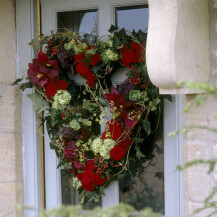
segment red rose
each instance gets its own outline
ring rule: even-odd
[[[77,63],[85,59],[85,55],[83,54],[79,54],[75,56],[74,62]]]
[[[105,179],[103,179],[102,180],[101,175],[96,175],[95,178],[94,184],[97,185],[103,185],[105,181]]]
[[[91,65],[93,66],[97,64],[101,61],[100,56],[99,54],[94,54],[93,56],[92,54],[91,61]]]
[[[118,145],[119,146],[116,146],[111,150],[110,155],[111,159],[115,160],[113,161],[121,160],[126,154],[126,148],[123,147]]]
[[[87,163],[86,168],[89,169],[93,169],[91,170],[95,169],[94,160],[91,160]]]
[[[57,89],[60,90],[66,90],[68,86],[67,82],[63,81],[65,80],[61,80],[57,82]]]
[[[89,67],[90,66],[85,66],[85,62],[79,62],[76,66],[75,68],[79,75],[84,76],[84,78],[86,74],[90,72]]]
[[[94,189],[95,174],[93,170],[91,169],[86,168],[82,174],[81,175],[81,181],[82,185],[85,190],[90,191],[92,192]]]
[[[111,120],[109,126],[109,130],[111,134],[111,137],[115,140],[117,140],[122,134],[122,126],[117,122],[113,122],[113,120]]]
[[[135,54],[134,59],[134,63],[139,63],[145,60],[145,52],[141,45],[138,45],[140,44],[133,42],[135,41],[131,41],[132,49],[134,50]]]
[[[118,144],[118,146],[120,146],[126,149],[128,146],[132,144],[132,141],[129,137],[125,139]]]
[[[57,93],[57,89],[55,83],[50,82],[45,86],[46,94],[49,99]]]

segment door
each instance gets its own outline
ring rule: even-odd
[[[181,105],[181,101],[179,97],[174,97],[174,103],[165,102],[164,107],[164,131],[164,136],[158,141],[159,145],[159,149],[164,150],[164,156],[162,152],[156,153],[157,157],[150,163],[156,165],[140,165],[149,167],[144,174],[140,176],[137,174],[133,184],[129,185],[130,179],[126,182],[112,182],[102,199],[101,206],[106,207],[117,204],[120,202],[126,202],[138,208],[142,208],[145,206],[151,206],[157,211],[170,217],[177,217],[181,216],[182,198],[180,187],[181,187],[181,177],[180,173],[174,171],[174,166],[180,163],[180,157],[182,153],[180,147],[180,140],[167,138],[167,133],[178,128],[180,123],[181,117],[177,115]],[[68,28],[81,34],[88,33],[96,33],[100,36],[106,35],[108,30],[112,24],[116,24],[121,28],[123,27],[130,31],[142,29],[143,31],[148,30],[148,7],[146,1],[118,0],[41,0],[42,24],[42,33],[46,35],[52,30],[56,31],[59,28]],[[61,171],[56,169],[58,164],[58,160],[53,150],[49,149],[49,142],[45,140],[45,180],[46,208],[48,209],[67,202],[67,198],[74,203],[78,203],[76,193],[69,186]],[[123,74],[120,73],[113,76],[113,81],[117,86],[123,79]],[[65,185],[69,187],[70,191],[64,190]],[[76,84],[81,85],[79,77]]]

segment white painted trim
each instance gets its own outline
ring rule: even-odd
[[[62,204],[61,185],[61,173],[60,169],[57,169],[58,163],[58,159],[56,155],[54,150],[50,149],[49,141],[48,138],[47,140],[48,136],[45,126],[45,140],[44,144],[45,164],[45,199],[46,209],[51,209],[61,205]]]
[[[184,217],[184,199],[183,180],[183,176],[182,172],[175,171],[175,166],[184,163],[182,158],[183,154],[182,147],[182,133],[175,137],[169,138],[168,135],[171,132],[180,129],[182,126],[182,99],[181,95],[173,95],[173,104],[167,100],[164,101],[164,175],[165,197],[165,217]]]
[[[32,92],[32,89],[24,92],[22,99],[22,117],[23,125],[22,123],[23,141],[23,171],[24,193],[24,206],[30,206],[34,208],[33,210],[25,210],[24,212],[26,217],[33,217],[37,216],[40,211],[42,207],[41,198],[41,173],[40,150],[40,135],[36,133],[36,118],[33,112],[33,108],[32,101],[25,95]],[[27,68],[27,64],[32,61],[33,53],[31,48],[28,44],[34,37],[34,5],[33,0],[16,0],[16,9],[17,15],[16,19],[17,23],[17,54],[16,58],[17,62],[17,77],[21,78],[23,74],[26,74]]]

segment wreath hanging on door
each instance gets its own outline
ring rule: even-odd
[[[162,99],[157,88],[150,82],[147,72],[145,58],[145,50],[146,34],[142,31],[126,33],[125,29],[119,30],[113,25],[108,31],[112,34],[94,41],[91,36],[80,38],[71,32],[63,33],[53,33],[49,36],[42,36],[39,42],[30,42],[38,56],[29,65],[27,77],[23,79],[18,79],[14,84],[21,83],[20,88],[23,92],[26,88],[34,88],[34,92],[28,95],[34,102],[34,108],[37,114],[46,110],[43,120],[46,124],[51,146],[55,150],[59,160],[59,167],[70,170],[73,175],[73,182],[79,190],[82,200],[87,201],[99,198],[112,179],[117,179],[119,175],[127,173],[131,161],[133,161],[135,156],[139,159],[148,160],[145,151],[153,152],[149,144],[144,143],[144,138],[149,137],[158,127],[162,105]],[[124,67],[128,69],[125,80],[118,86],[113,83],[111,77],[119,69]],[[82,86],[76,85],[74,79],[78,73],[84,82]],[[154,122],[150,121],[150,116],[154,117]]]

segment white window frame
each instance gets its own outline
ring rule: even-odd
[[[181,134],[173,138],[168,138],[168,132],[179,129],[182,125],[182,97],[175,95],[173,103],[166,101],[164,103],[164,171],[165,193],[165,216],[170,217],[183,217],[184,213],[183,177],[182,172],[174,171],[176,165],[182,164],[182,158],[183,154],[182,149],[182,136]],[[32,211],[26,211],[25,216],[31,217],[35,217],[41,209],[41,203],[42,199],[41,194],[41,165],[40,158],[41,154],[38,136],[36,132],[35,114],[32,111],[32,103],[24,94],[23,99],[23,162],[24,184],[24,204],[27,206],[32,206],[36,209]],[[16,0],[17,18],[17,41],[18,55],[16,56],[17,62],[17,77],[22,77],[22,73],[23,69],[27,69],[27,65],[33,57],[33,53],[31,47],[27,45],[35,35],[36,24],[34,15],[35,5],[35,0]],[[55,159],[52,172],[50,169],[50,180],[46,179],[46,207],[49,208],[55,207],[61,204],[60,179],[60,171],[56,170],[57,160],[54,151],[50,150],[48,145],[45,145],[45,151],[50,152],[49,157]],[[110,187],[109,193],[113,195],[119,191],[116,184]],[[116,4],[114,0],[114,4],[110,4],[110,9],[113,10],[114,6],[123,6],[123,4]],[[105,24],[105,29],[99,34],[103,35],[108,28],[108,24]],[[117,203],[119,201],[111,200],[110,205]],[[137,1],[136,4],[146,3],[146,1]],[[131,5],[130,1],[126,1],[126,6]],[[50,164],[45,164],[45,170],[49,165]],[[48,196],[53,199],[50,203]],[[110,22],[114,23],[114,16]],[[97,8],[93,4],[91,8]],[[47,162],[53,162],[46,159]]]

